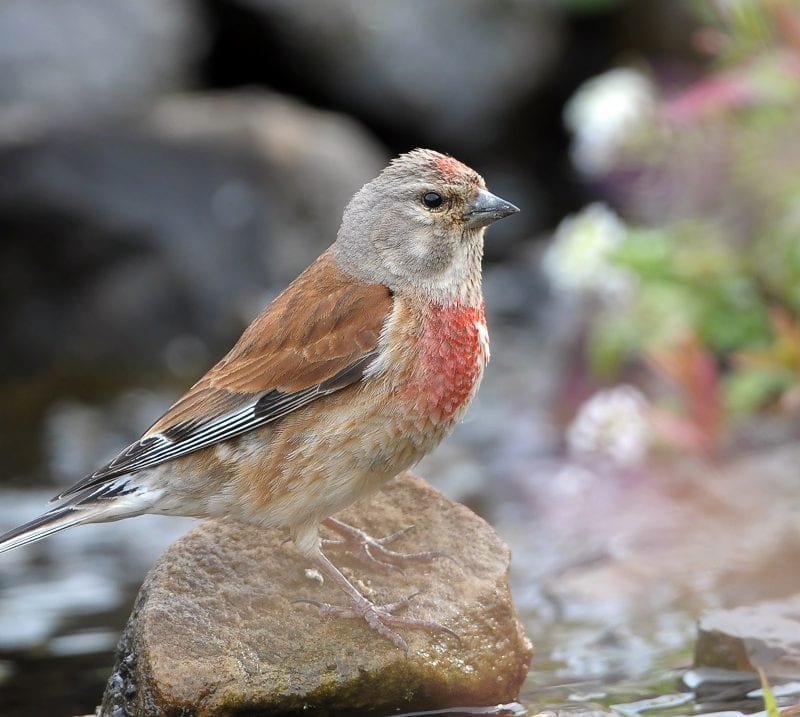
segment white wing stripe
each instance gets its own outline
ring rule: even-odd
[[[262,416],[256,416],[257,400],[233,412],[223,415],[204,424],[180,440],[172,441],[161,434],[154,434],[145,437],[143,441],[158,437],[158,445],[146,451],[138,458],[126,463],[126,472],[138,471],[165,461],[176,458],[225,440],[232,438],[281,418],[305,404],[314,400],[318,395],[333,392],[315,389],[289,395],[271,405],[269,412]],[[108,466],[114,468],[113,463]]]

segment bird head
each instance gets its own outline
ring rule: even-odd
[[[454,158],[427,149],[417,149],[394,159],[377,177],[362,187],[347,206],[333,251],[343,270],[366,281],[384,284],[397,293],[409,293],[443,305],[454,302],[475,303],[480,300],[480,269],[485,228],[494,221],[518,211],[517,207],[489,192],[481,176]]]

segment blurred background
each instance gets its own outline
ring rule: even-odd
[[[422,145],[450,153],[482,172],[490,188],[524,210],[489,230],[485,283],[493,356],[477,401],[453,437],[418,468],[434,485],[487,518],[512,546],[514,595],[538,654],[522,700],[534,711],[543,704],[590,710],[676,689],[672,678],[691,663],[696,619],[704,608],[730,606],[800,592],[800,449],[796,444],[800,399],[800,9],[793,0],[367,0],[3,0],[0,14],[0,531],[40,513],[47,499],[126,446],[226,350],[265,303],[333,240],[345,202],[394,155]],[[146,569],[191,521],[144,518],[76,529],[0,557],[0,715],[80,714],[94,710],[112,667],[114,647]]]

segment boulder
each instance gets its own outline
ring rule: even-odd
[[[708,611],[700,618],[695,653],[695,665],[742,671],[754,671],[761,666],[770,677],[800,679],[800,594],[781,600],[765,601],[754,605]]]
[[[496,704],[514,699],[528,671],[532,652],[512,604],[507,580],[510,552],[490,527],[467,508],[444,497],[419,478],[406,473],[369,501],[338,516],[377,537],[414,526],[391,546],[405,552],[439,550],[444,556],[405,565],[402,571],[344,559],[330,548],[327,552],[367,597],[382,604],[415,595],[404,611],[414,618],[441,623],[457,635],[400,629],[410,648],[406,653],[359,621],[321,616],[316,607],[296,602],[304,599],[347,605],[347,599],[333,584],[322,582],[281,531],[268,531],[230,521],[211,521],[201,524],[169,548],[145,580],[120,644],[117,661],[103,700],[100,715],[199,715],[384,714],[390,711]]]
[[[0,145],[0,300],[7,308],[0,320],[5,345],[0,368],[13,373],[34,368],[45,374],[52,364],[78,366],[81,375],[108,371],[157,370],[191,364],[190,373],[210,364],[232,342],[268,300],[335,239],[344,206],[356,190],[386,165],[387,153],[355,121],[267,91],[167,96],[135,119],[103,127],[88,125],[84,130],[40,135],[22,144]],[[169,357],[173,348],[183,355],[176,363]],[[187,347],[201,358],[185,357]]]
[[[265,78],[281,85],[292,79],[329,105],[341,108],[397,133],[409,133],[429,144],[468,149],[497,147],[504,130],[524,102],[545,84],[550,73],[556,68],[563,37],[563,23],[557,10],[546,3],[511,0],[499,7],[493,0],[409,0],[399,3],[377,3],[366,0],[330,0],[324,4],[312,0],[238,0],[230,5],[248,10],[252,18],[249,25],[253,42],[250,56],[263,59]]]

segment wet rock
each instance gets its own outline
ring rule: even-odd
[[[760,666],[770,677],[800,678],[800,593],[787,599],[763,602],[750,606],[713,610],[706,613],[700,618],[695,653],[695,665],[753,672]]]
[[[694,695],[695,714],[706,714],[720,711],[743,710],[745,714],[751,714],[763,707],[763,699],[757,693],[761,685],[760,675],[750,671],[743,672],[715,667],[699,666],[684,672],[680,679],[680,684]]]
[[[367,596],[379,603],[418,593],[406,610],[410,616],[443,623],[460,637],[402,629],[410,647],[407,654],[357,621],[321,617],[315,607],[294,603],[299,597],[346,605],[346,599],[334,585],[318,582],[283,534],[228,522],[206,522],[172,545],[146,579],[121,642],[117,664],[104,696],[102,714],[170,715],[299,714],[384,714],[391,710],[498,704],[515,698],[529,667],[531,647],[516,617],[506,582],[510,552],[488,525],[465,507],[450,501],[421,480],[406,473],[365,505],[348,511],[341,517],[379,536],[413,525],[394,547],[403,551],[440,550],[449,557],[413,564],[398,572],[334,558]]]
[[[0,321],[4,344],[0,366],[9,372],[45,372],[56,359],[60,367],[77,366],[81,376],[133,369],[196,375],[222,352],[270,297],[334,240],[343,208],[354,191],[379,171],[388,157],[356,122],[271,93],[174,96],[161,100],[137,121],[45,136],[20,145],[0,147],[0,301],[6,308]]]

